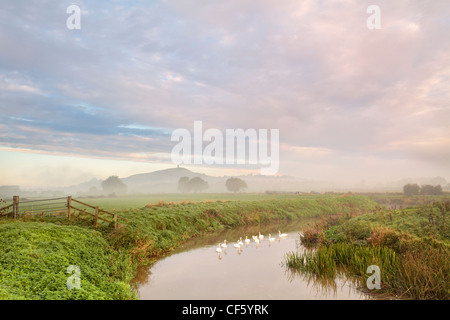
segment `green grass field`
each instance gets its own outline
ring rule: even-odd
[[[305,198],[309,199],[329,197],[335,195],[344,195],[342,194],[303,194],[299,195],[293,194],[240,193],[163,193],[163,194],[129,195],[114,197],[80,197],[74,196],[74,198],[101,208],[105,210],[117,210],[141,208],[148,204],[157,203],[161,201],[168,203],[173,202],[177,203],[184,202],[195,202],[220,200],[235,201],[245,201],[268,200]],[[450,194],[436,195],[426,195],[406,196],[400,193],[367,193],[363,194],[356,194],[368,197],[381,205],[398,208],[428,204],[434,201],[443,201],[450,200]],[[7,202],[0,204],[0,208],[12,203],[12,199],[3,199]]]
[[[168,203],[213,201],[219,200],[230,201],[246,201],[269,200],[286,199],[299,197],[298,195],[282,194],[273,195],[260,193],[190,193],[175,193],[171,194],[160,194],[138,195],[131,195],[112,198],[80,198],[80,200],[107,210],[117,210],[141,208],[148,204],[155,204],[162,201]]]

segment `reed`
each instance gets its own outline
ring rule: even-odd
[[[344,243],[338,243],[328,246],[322,246],[317,249],[299,253],[291,252],[285,256],[284,263],[287,267],[295,268],[305,272],[315,274],[324,277],[335,278],[337,273],[344,268],[350,274],[365,277],[369,277],[366,273],[367,267],[371,265],[378,265],[382,271],[382,282],[388,283],[393,276],[399,272],[400,263],[397,255],[392,249],[381,246],[366,246]]]
[[[347,274],[366,279],[369,275],[365,273],[369,265],[378,265],[381,271],[382,289],[379,293],[389,293],[398,297],[418,299],[433,299],[446,300],[450,299],[450,234],[448,226],[450,202],[437,202],[414,208],[408,208],[400,210],[382,210],[353,217],[344,217],[328,223],[320,223],[302,233],[300,239],[305,246],[310,249],[303,252],[291,252],[284,257],[284,265],[315,276],[333,278],[343,269]],[[312,250],[311,244],[315,245]]]

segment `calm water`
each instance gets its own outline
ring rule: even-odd
[[[307,276],[284,267],[282,263],[285,253],[303,249],[298,242],[298,236],[301,228],[313,220],[304,220],[291,224],[259,226],[234,229],[199,238],[194,239],[148,268],[142,268],[135,279],[141,300],[177,300],[186,299],[193,300],[200,299],[205,300],[260,299],[273,300],[282,299],[286,300],[295,299],[370,299],[369,296],[357,290],[353,282],[347,279],[336,279],[332,281],[315,281]],[[258,231],[266,236],[259,245],[252,241],[247,246],[244,242],[241,251],[232,246],[240,237],[252,239],[252,235],[258,235]],[[228,244],[227,249],[220,254],[216,253],[217,244],[226,239]],[[278,230],[289,235],[283,239],[278,238]],[[269,232],[275,239],[274,243],[268,240]]]

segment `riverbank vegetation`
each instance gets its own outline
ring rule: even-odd
[[[407,195],[400,193],[367,193],[363,194],[383,206],[386,206],[387,208],[398,209],[415,206],[419,206],[433,203],[434,202],[446,201],[450,201],[450,193],[447,192],[440,195],[425,195],[421,194],[413,195]]]
[[[361,289],[365,286],[367,278],[371,275],[366,273],[367,266],[376,265],[380,267],[382,288],[375,293],[387,293],[395,297],[419,299],[437,299],[448,300],[450,296],[450,201],[440,201],[416,207],[410,207],[398,210],[380,208],[374,212],[354,216],[348,215],[337,215],[327,218],[304,231],[301,236],[302,243],[312,249],[304,252],[292,252],[287,255],[284,262],[288,266],[318,277],[333,278],[340,272],[361,277]]]
[[[133,276],[127,255],[113,249],[100,232],[81,226],[68,226],[47,222],[15,221],[4,221],[0,225],[0,299],[31,299],[35,300],[92,299],[135,299],[136,295],[130,288],[129,283]],[[66,271],[71,264],[81,268],[80,289],[69,290],[67,286],[68,277],[74,276]]]
[[[138,266],[148,264],[175,248],[188,239],[205,233],[243,225],[256,225],[281,220],[288,220],[325,215],[355,215],[360,212],[374,211],[378,204],[364,196],[323,195],[321,196],[273,197],[266,200],[218,200],[170,202],[155,202],[139,208],[116,211],[128,220],[116,230],[112,224],[100,224],[96,230],[88,218],[79,216],[70,220],[52,217],[30,217],[17,220],[4,219],[0,221],[0,299],[137,299],[136,294],[130,283]],[[66,269],[71,265],[79,266],[81,282],[80,289],[67,289],[67,282],[69,275]]]

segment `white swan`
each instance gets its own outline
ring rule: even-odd
[[[276,239],[275,238],[270,236],[272,235],[270,233],[269,235],[269,241],[272,242]]]
[[[224,240],[225,241],[221,244],[219,245],[223,248],[227,248],[227,244],[225,243],[228,241]]]
[[[281,233],[279,229],[279,236],[280,238],[284,238],[288,236],[286,233]]]
[[[240,248],[241,246],[239,243],[239,239],[234,245],[235,248]]]
[[[262,235],[259,231],[259,239],[262,240],[263,240],[264,236],[265,235]]]
[[[250,239],[248,239],[247,235],[245,240],[244,240],[246,244],[249,244],[250,243]]]
[[[237,242],[241,247],[243,245],[242,238],[241,236],[240,238]]]
[[[219,242],[218,247],[217,249],[216,247],[216,252],[221,253],[222,251],[221,247],[220,249],[221,244]]]

